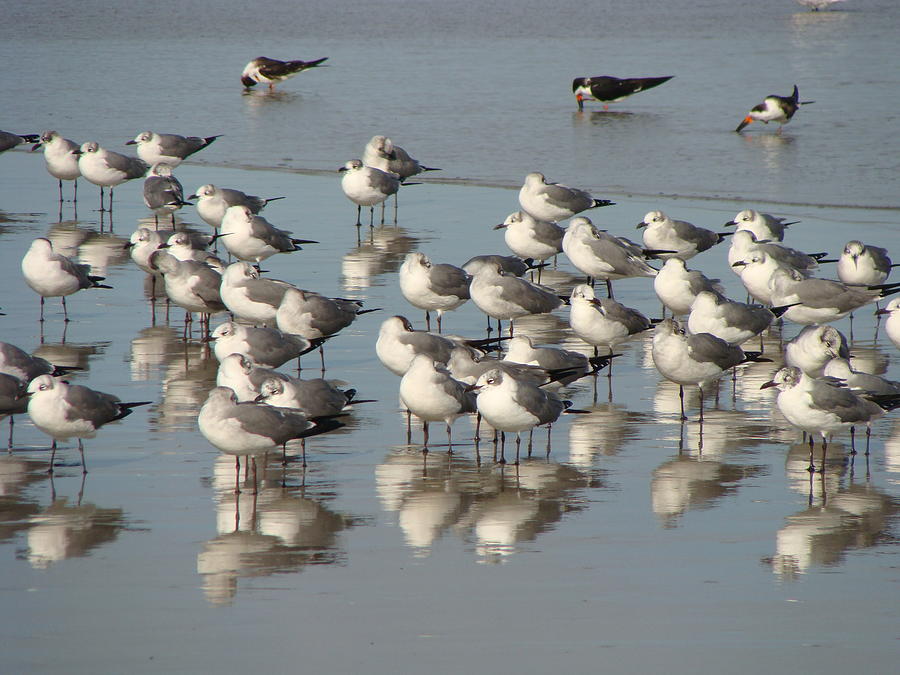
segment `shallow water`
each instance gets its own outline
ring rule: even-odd
[[[615,233],[637,238],[636,225],[651,208],[714,229],[747,205],[801,221],[787,239],[797,249],[838,251],[849,237],[896,248],[897,216],[896,203],[895,120],[896,71],[882,66],[896,50],[885,3],[847,3],[846,11],[807,15],[780,1],[740,7],[712,1],[660,14],[655,3],[600,6],[590,12],[574,3],[548,18],[526,3],[512,15],[500,5],[427,3],[427,17],[404,3],[371,4],[335,17],[322,7],[272,7],[288,18],[266,28],[266,48],[242,31],[245,10],[180,2],[174,29],[164,9],[139,21],[136,9],[86,2],[33,31],[0,27],[0,52],[7,63],[55,64],[38,87],[6,100],[4,128],[56,127],[69,138],[98,138],[114,149],[143,128],[225,136],[176,173],[189,191],[208,181],[268,196],[287,195],[264,212],[273,223],[321,243],[265,261],[271,276],[384,309],[362,317],[326,347],[327,376],[345,381],[376,402],[357,407],[344,430],[309,442],[310,467],[269,465],[258,495],[233,495],[233,466],[196,431],[195,416],[215,378],[215,361],[196,338],[182,342],[182,312],[152,317],[143,278],[120,247],[146,214],[137,182],[118,188],[113,222],[96,212],[96,188],[82,184],[77,216],[70,202],[57,209],[56,189],[39,156],[14,151],[0,156],[1,339],[82,370],[69,379],[149,405],[85,442],[89,472],[83,483],[75,445],[65,443],[53,482],[45,474],[48,440],[22,416],[15,427],[15,453],[0,457],[0,579],[4,671],[15,672],[235,672],[252,668],[338,672],[574,671],[715,672],[893,670],[896,637],[897,513],[900,508],[900,422],[890,416],[874,425],[871,456],[850,457],[846,434],[830,447],[825,473],[809,477],[805,446],[774,409],[771,392],[758,390],[778,364],[754,364],[710,394],[701,437],[693,392],[690,423],[678,424],[678,390],[657,376],[645,338],[624,345],[612,377],[576,383],[565,394],[591,414],[566,416],[553,429],[550,455],[540,430],[532,457],[517,467],[496,465],[490,443],[461,442],[452,458],[437,448],[423,459],[418,426],[409,447],[394,378],[374,357],[374,335],[381,320],[397,312],[424,323],[399,295],[395,271],[411,249],[458,265],[477,253],[506,252],[501,234],[490,229],[518,206],[512,187],[532,168],[617,201],[591,217]],[[399,225],[378,228],[358,247],[352,205],[342,196],[335,168],[359,152],[372,133],[389,133],[421,160],[445,170],[402,192]],[[17,261],[37,235],[95,267],[115,288],[73,295],[67,330],[54,301],[41,336],[36,296],[23,283]],[[677,79],[605,113],[575,113],[568,80],[584,71],[661,75],[659,63]],[[291,25],[300,25],[301,57],[332,56],[329,68],[295,77],[275,96],[241,95],[236,74],[257,52],[287,56],[299,43]],[[786,93],[795,80],[817,101],[776,137],[771,129],[732,134],[740,115],[769,92]],[[865,310],[853,322],[856,366],[898,378],[897,353]],[[574,347],[562,310],[518,325],[526,333]],[[655,317],[660,309],[646,279],[616,283],[616,298]],[[724,280],[730,297],[744,296],[720,246],[688,263]],[[448,330],[481,336],[485,319],[466,304],[445,318]],[[578,280],[563,259],[546,279],[565,292]],[[179,216],[188,227],[207,230],[190,207]],[[10,69],[1,75],[6,93],[21,88]],[[848,112],[847,101],[864,90],[866,108]],[[459,419],[454,438],[472,437],[469,420]],[[304,358],[304,374],[318,375],[317,357]],[[83,84],[114,56],[92,88]],[[767,337],[766,350],[777,354],[778,334]],[[101,16],[107,40],[93,40]]]

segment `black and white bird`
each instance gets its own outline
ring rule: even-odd
[[[780,125],[777,133],[781,133],[784,125],[790,121],[802,104],[810,104],[814,101],[800,102],[798,88],[795,84],[792,94],[788,96],[768,95],[763,102],[753,107],[734,131],[741,132],[746,126],[755,121],[759,121],[765,124],[776,122]]]
[[[470,283],[472,278],[464,269],[445,263],[435,264],[422,252],[410,252],[399,269],[399,285],[403,297],[416,308],[424,310],[426,319],[426,330],[431,330],[430,321],[430,311],[437,312],[437,327],[440,334],[442,327],[442,316],[444,312],[455,310],[470,298]]]
[[[48,173],[58,180],[59,192],[59,202],[63,201],[62,188],[62,180],[73,181],[74,189],[73,201],[77,202],[77,179],[82,175],[79,166],[79,156],[78,152],[80,145],[68,139],[63,138],[58,132],[51,130],[42,132],[38,140],[32,147],[32,151],[42,148]]]
[[[800,221],[789,221],[785,218],[763,213],[750,209],[746,209],[737,213],[734,219],[724,223],[725,227],[734,226],[737,231],[750,230],[759,241],[766,241],[779,242],[783,240],[785,228]]]
[[[614,205],[613,201],[602,199],[595,199],[586,191],[556,183],[548,183],[544,175],[538,172],[533,172],[526,175],[524,183],[519,192],[519,201],[521,208],[536,219],[555,222],[567,219],[585,210],[606,206]]]
[[[285,198],[283,197],[262,198],[254,195],[249,195],[239,190],[219,187],[211,184],[207,184],[198,188],[194,194],[188,196],[188,200],[196,200],[196,206],[198,214],[204,221],[216,230],[220,227],[226,211],[230,206],[247,206],[253,214],[258,214],[269,202]]]
[[[57,441],[77,437],[83,472],[87,473],[82,438],[93,438],[101,426],[129,415],[134,407],[150,404],[150,401],[122,403],[118,397],[91,389],[81,385],[71,385],[50,375],[41,375],[28,384],[28,413],[37,428],[54,439],[49,469],[52,474]]]
[[[401,379],[399,392],[400,402],[405,408],[422,421],[424,438],[423,443],[423,451],[427,451],[429,440],[429,422],[443,421],[446,425],[448,441],[448,447],[452,452],[452,440],[451,429],[453,421],[462,414],[476,412],[475,396],[464,383],[454,378],[444,365],[435,361],[427,354],[418,354],[413,358],[409,368]]]
[[[133,140],[127,141],[125,145],[137,145],[137,156],[151,166],[160,163],[165,163],[175,168],[188,157],[207,147],[221,136],[217,135],[206,137],[186,137],[175,134],[162,134],[151,131],[145,131],[139,134]]]
[[[837,264],[838,277],[844,284],[863,285],[875,285],[883,283],[888,277],[892,268],[896,266],[890,259],[887,249],[865,244],[858,240],[851,240],[845,246]]]
[[[275,84],[286,80],[304,71],[322,64],[328,57],[307,61],[300,60],[282,61],[262,56],[250,61],[243,70],[241,76],[241,82],[245,88],[251,88],[258,84],[268,84],[270,91],[274,89]]]
[[[594,100],[602,102],[604,110],[608,110],[608,103],[621,101],[634,94],[661,85],[674,77],[672,76],[634,78],[618,78],[607,75],[602,76],[574,78],[572,85],[572,90],[578,104],[579,110],[583,110],[583,104],[585,100]]]
[[[361,208],[367,205],[370,209],[370,226],[374,225],[374,206],[382,203],[390,196],[397,193],[401,184],[401,178],[396,174],[366,165],[359,159],[352,159],[337,170],[342,173],[341,188],[347,198],[357,205],[357,226],[361,226]],[[384,224],[384,217],[382,213],[382,224]]]
[[[109,187],[109,210],[112,210],[114,187],[133,179],[144,177],[150,167],[144,160],[107,150],[95,142],[87,142],[82,144],[76,153],[79,157],[78,165],[82,176],[90,182],[100,187],[100,211],[105,210],[104,200],[104,188]]]
[[[151,166],[148,174],[144,181],[143,190],[144,203],[154,214],[155,225],[158,229],[160,215],[169,215],[174,229],[175,223],[175,211],[186,205],[193,205],[184,200],[184,193],[182,184],[174,176],[172,172],[173,166],[167,163],[161,162]]]
[[[216,237],[223,237],[225,249],[240,260],[253,262],[257,264],[275,254],[292,252],[302,250],[301,244],[318,243],[313,240],[298,239],[290,236],[291,232],[277,228],[264,218],[255,214],[249,206],[240,205],[227,208],[221,223],[220,229]]]
[[[661,211],[651,211],[646,214],[643,220],[636,227],[643,230],[643,241],[646,248],[662,251],[672,251],[665,253],[659,253],[655,256],[662,259],[678,257],[685,261],[723,241],[726,234],[718,233],[708,229],[696,226],[686,221],[673,219]]]

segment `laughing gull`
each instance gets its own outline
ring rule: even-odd
[[[441,170],[436,168],[424,166],[408,154],[403,148],[396,146],[390,138],[382,135],[375,135],[369,141],[364,150],[361,160],[365,165],[379,169],[385,172],[397,174],[401,181],[423,172]]]
[[[655,277],[658,271],[646,263],[640,251],[629,243],[595,228],[589,219],[582,217],[572,219],[567,228],[563,240],[563,249],[569,259],[576,268],[591,279],[600,279],[606,281],[608,296],[613,297],[611,280],[642,276],[647,277]]]
[[[143,197],[145,205],[154,213],[155,223],[158,229],[160,215],[170,215],[173,229],[175,225],[175,211],[186,205],[193,205],[189,202],[184,201],[184,194],[182,184],[172,175],[172,165],[162,162],[151,166],[143,186]]]
[[[569,324],[575,334],[589,344],[594,346],[596,355],[598,346],[606,346],[610,355],[615,346],[631,337],[651,328],[651,321],[638,311],[623,305],[611,299],[597,298],[592,288],[585,284],[580,284],[573,289],[570,300]]]
[[[36,134],[17,134],[0,130],[0,153],[7,151],[18,146],[19,145],[29,143],[36,143],[40,137]]]
[[[778,133],[782,133],[783,125],[789,122],[802,104],[809,104],[813,101],[800,102],[798,88],[795,84],[792,94],[788,96],[769,95],[762,102],[751,109],[735,130],[740,133],[746,126],[755,121],[759,121],[767,124],[772,121],[779,123]]]
[[[219,289],[221,282],[221,274],[204,263],[192,260],[179,260],[163,249],[152,252],[148,261],[150,269],[163,277],[167,297],[187,312],[185,329],[190,322],[192,313],[196,312],[201,314],[201,324],[208,326],[209,316],[225,311],[226,307],[222,302]]]
[[[354,400],[356,395],[356,389],[339,389],[334,382],[320,378],[304,379],[283,376],[279,373],[277,377],[270,377],[262,382],[257,400],[276,407],[298,409],[310,417],[321,417],[338,415],[352,405],[371,401]]]
[[[375,309],[363,310],[361,301],[339,298],[330,298],[314,292],[291,287],[286,290],[276,312],[276,322],[279,329],[285,333],[311,339],[325,338],[335,335],[348,326],[360,315],[379,310]]]
[[[247,401],[256,400],[261,393],[263,383],[271,379],[287,379],[287,376],[272,369],[257,365],[247,357],[239,353],[232,353],[219,362],[216,378],[216,386],[227,387],[234,391],[238,401]],[[277,407],[281,407],[273,403]]]
[[[832,326],[822,325],[810,325],[803,328],[797,336],[785,344],[784,357],[786,365],[799,368],[805,373],[812,377],[821,377],[828,362],[835,358],[850,358],[849,346],[845,336],[838,330]]]
[[[786,319],[803,325],[829,323],[845,317],[858,308],[891,294],[900,291],[900,285],[884,287],[875,286],[867,287],[849,286],[837,281],[814,278],[805,278],[785,269],[775,270],[770,281],[771,297],[772,303],[776,305],[791,305],[782,316]]]
[[[508,320],[510,324],[509,329],[512,337],[514,319],[528,315],[550,313],[564,303],[552,288],[537,285],[518,277],[503,274],[500,265],[485,265],[472,279],[469,290],[472,301],[481,311],[498,321],[498,334],[500,330],[499,324],[500,320]]]
[[[809,8],[812,11],[818,11],[834,4],[838,2],[842,2],[844,0],[794,0],[799,4]]]
[[[567,219],[585,210],[604,206],[615,205],[612,201],[595,199],[588,192],[560,184],[547,182],[544,175],[538,172],[533,172],[526,175],[523,185],[519,192],[519,201],[521,208],[536,219],[554,222]]]
[[[437,311],[437,331],[441,333],[443,312],[455,310],[470,298],[469,286],[472,278],[464,269],[448,264],[435,264],[422,252],[410,252],[399,269],[399,285],[403,297],[416,308],[424,310],[426,319],[426,330],[430,330],[430,311]]]
[[[603,102],[603,109],[608,111],[608,103],[621,101],[634,94],[660,85],[670,80],[673,76],[630,78],[618,78],[607,75],[602,76],[584,77],[574,78],[572,85],[572,90],[578,104],[579,110],[583,110],[585,100],[594,100]]]
[[[151,401],[122,403],[118,397],[97,391],[81,385],[70,385],[49,375],[41,375],[30,382],[28,388],[28,413],[36,427],[54,439],[49,469],[52,474],[57,441],[77,437],[83,472],[87,473],[84,458],[82,438],[93,438],[101,426],[129,415],[134,407],[148,405]]]
[[[109,187],[109,210],[112,210],[114,187],[126,181],[143,177],[149,169],[149,165],[140,159],[104,149],[95,142],[87,142],[82,144],[77,152],[79,159],[78,165],[82,176],[90,182],[100,187],[100,211],[104,211],[103,194],[104,187]]]
[[[300,244],[319,243],[312,240],[297,239],[290,236],[291,232],[277,228],[264,218],[254,214],[250,207],[242,205],[228,207],[222,221],[217,237],[223,237],[226,249],[233,255],[241,260],[252,261],[256,264],[277,253],[287,253],[302,250]]]
[[[684,315],[690,313],[693,304],[698,294],[705,291],[717,294],[724,294],[724,289],[718,279],[709,279],[701,271],[688,269],[683,259],[679,257],[668,258],[654,279],[654,290],[661,303],[672,312],[674,316]]]
[[[711,230],[698,227],[686,221],[674,220],[661,211],[650,211],[644,217],[643,221],[638,224],[636,228],[644,230],[642,235],[644,244],[648,249],[667,250],[673,253],[658,253],[657,258],[664,259],[677,256],[683,260],[687,260],[700,253],[723,241],[725,234],[715,232]]]
[[[13,376],[27,383],[39,376],[46,374],[54,376],[60,376],[72,370],[78,370],[78,368],[55,365],[40,357],[31,355],[15,345],[5,342],[0,342],[0,373],[5,373]]]
[[[199,430],[208,441],[222,452],[236,456],[236,493],[240,492],[238,477],[240,456],[247,457],[261,455],[279,446],[284,447],[291,440],[304,438],[328,432],[344,426],[341,422],[331,419],[312,420],[300,411],[274,407],[252,401],[238,402],[233,391],[224,387],[215,387],[210,392],[197,417]],[[306,466],[305,450],[302,465]]]
[[[19,378],[0,371],[0,419],[9,416],[8,452],[12,452],[13,442],[14,416],[18,414],[24,414],[27,410],[28,404],[27,383]]]
[[[461,267],[469,275],[474,276],[484,265],[499,265],[503,273],[515,276],[523,276],[527,271],[536,267],[540,269],[541,265],[535,265],[533,259],[528,259],[524,260],[516,256],[504,256],[497,254],[483,254],[474,256],[465,262]]]
[[[785,228],[800,221],[793,221],[789,222],[784,218],[758,212],[754,210],[746,209],[737,213],[734,219],[724,223],[724,227],[735,226],[737,231],[748,230],[752,232],[758,241],[775,241],[779,242],[783,240]]]
[[[129,254],[131,258],[140,269],[150,274],[156,274],[156,271],[150,267],[149,261],[151,254],[165,245],[166,241],[165,237],[173,232],[169,231],[159,231],[144,227],[140,227],[131,234],[129,242],[124,247],[129,250]]]
[[[160,163],[165,163],[174,168],[184,161],[187,157],[205,148],[217,139],[219,135],[207,137],[186,137],[175,134],[161,134],[151,131],[144,131],[136,136],[133,140],[127,141],[125,145],[137,145],[137,155],[150,166]]]
[[[763,360],[757,352],[745,352],[740,348],[708,333],[703,333],[687,335],[681,326],[673,319],[667,318],[657,325],[654,333],[652,345],[652,358],[657,370],[667,379],[678,384],[681,403],[681,421],[687,420],[684,410],[684,385],[697,385],[700,389],[700,422],[703,422],[703,388],[720,377],[728,370],[747,361]]]
[[[93,288],[112,288],[107,285],[98,283],[105,277],[89,275],[90,269],[88,265],[77,264],[65,256],[54,252],[51,240],[44,238],[36,238],[21,262],[21,268],[27,285],[40,295],[40,321],[44,321],[44,303],[46,297],[61,297],[64,314],[64,321],[69,322],[65,297],[82,289]]]
[[[257,324],[275,325],[277,312],[287,291],[295,287],[284,281],[263,278],[255,267],[248,263],[239,261],[231,264],[226,268],[221,280],[220,293],[222,300],[231,313],[241,320]]]
[[[838,385],[835,381],[811,377],[796,367],[783,367],[776,372],[772,380],[763,384],[761,388],[775,387],[779,389],[776,401],[779,410],[789,423],[809,434],[810,452],[810,472],[815,470],[812,453],[814,433],[822,436],[823,464],[824,471],[824,454],[827,448],[827,439],[843,428],[864,424],[869,428],[872,422],[884,414],[886,410],[876,403],[861,397]]]
[[[773,311],[766,307],[737,302],[729,299],[720,293],[709,291],[700,291],[691,306],[687,322],[688,330],[692,333],[709,333],[729,343],[739,345],[766,330],[778,315],[784,312],[787,308],[777,308]]]
[[[836,357],[827,363],[823,371],[824,377],[843,381],[850,390],[860,395],[887,396],[900,396],[900,382],[892,380],[876,375],[862,372],[853,368],[848,358]]]
[[[517,379],[495,368],[481,375],[475,385],[470,385],[471,390],[475,391],[477,395],[476,403],[478,411],[489,425],[499,432],[516,432],[516,463],[519,463],[519,451],[522,431],[531,431],[535,426],[550,425],[556,421],[568,405],[555,394],[547,391],[529,382]],[[501,455],[500,463],[505,463],[505,458]]]
[[[493,229],[504,229],[504,239],[506,244],[514,254],[524,259],[531,259],[543,262],[563,251],[562,242],[566,230],[555,223],[536,219],[524,211],[518,211],[507,216],[503,223],[496,225]]]
[[[467,385],[453,378],[449,371],[442,364],[436,363],[426,354],[418,354],[413,359],[408,370],[401,379],[399,392],[400,402],[405,408],[422,421],[424,434],[423,451],[427,452],[429,437],[429,422],[444,421],[447,429],[448,447],[452,453],[452,442],[451,427],[454,420],[462,414],[476,412],[475,395],[468,389]]]
[[[730,265],[742,260],[747,261],[755,252],[760,252],[780,263],[803,272],[806,276],[819,267],[819,263],[828,253],[818,253],[810,254],[773,242],[760,241],[751,230],[739,230],[734,233],[728,253],[728,261]]]
[[[48,173],[58,180],[59,190],[59,201],[63,202],[62,189],[62,180],[73,181],[74,187],[73,201],[77,203],[77,179],[82,175],[79,166],[79,156],[76,151],[80,148],[79,144],[64,138],[56,131],[49,130],[41,133],[37,142],[32,146],[32,151],[42,148]]]
[[[253,195],[248,195],[239,190],[227,188],[221,188],[211,184],[205,184],[198,188],[188,199],[196,201],[197,212],[204,221],[216,230],[220,227],[227,209],[232,206],[247,206],[254,214],[258,214],[269,202],[277,200],[284,199],[284,197],[275,197],[266,199]]]
[[[483,340],[469,340],[456,336],[443,336],[425,331],[415,330],[407,318],[397,315],[382,321],[375,347],[377,356],[384,366],[393,373],[401,376],[407,371],[414,356],[421,353],[429,355],[433,360],[447,365],[455,349],[475,350],[482,355],[489,344],[496,344],[497,339]]]
[[[590,358],[579,352],[548,346],[535,346],[530,338],[526,336],[515,336],[507,344],[507,351],[504,357],[504,361],[539,367],[548,372],[560,372],[568,370],[573,372],[572,376],[559,379],[564,385],[586,374],[597,372],[610,362],[610,356],[596,356]]]
[[[893,265],[886,249],[865,244],[857,240],[852,240],[846,244],[837,263],[837,271],[838,277],[844,284],[864,285],[869,286],[883,283],[887,278],[895,265]]]
[[[202,243],[204,239],[208,242],[208,237],[204,237],[196,235],[192,235],[187,232],[174,232],[169,236],[161,247],[177,259],[183,261],[188,260],[192,260],[209,263],[211,256]]]
[[[391,195],[397,193],[401,183],[398,175],[373,167],[367,166],[359,159],[352,159],[337,170],[342,173],[341,188],[347,198],[357,205],[357,227],[361,226],[361,210],[364,205],[370,207],[370,226],[374,225],[374,205],[382,203]],[[382,213],[382,226],[385,218]]]
[[[517,379],[528,381],[536,385],[543,385],[568,380],[567,384],[585,373],[578,373],[573,369],[565,369],[553,372],[537,366],[523,364],[484,354],[478,350],[457,348],[452,351],[449,359],[446,364],[449,371],[454,378],[467,384],[474,384],[480,376],[489,370],[496,369]]]
[[[258,365],[271,368],[276,368],[318,347],[322,340],[307,340],[299,336],[287,335],[276,329],[246,326],[233,322],[225,322],[217,327],[210,336],[214,344],[214,353],[220,362],[226,357],[234,353],[242,354]]]
[[[304,71],[322,64],[328,57],[307,61],[300,60],[282,61],[262,56],[250,61],[244,68],[241,75],[241,82],[245,88],[251,88],[258,84],[268,84],[270,91],[274,89],[275,84],[288,79]]]
[[[900,350],[900,298],[895,298],[888,303],[885,308],[875,311],[878,316],[886,315],[888,317],[885,323],[885,329],[888,336],[892,343]]]
[[[754,251],[748,258],[739,260],[731,264],[732,268],[738,272],[742,283],[750,296],[762,304],[771,306],[777,304],[773,300],[771,282],[776,272],[780,270],[785,271],[792,276],[803,276],[803,273],[785,263],[781,263],[774,258],[761,251]]]

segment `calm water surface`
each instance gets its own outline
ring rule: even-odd
[[[272,275],[328,294],[359,298],[385,311],[363,317],[327,346],[328,374],[378,402],[357,407],[343,431],[310,441],[310,467],[269,465],[258,495],[233,495],[233,464],[196,431],[195,416],[215,378],[215,361],[198,339],[181,340],[182,312],[151,314],[143,277],[121,247],[146,216],[137,182],[117,189],[115,219],[99,217],[94,186],[83,185],[78,206],[58,204],[41,157],[13,151],[0,157],[1,337],[58,363],[83,367],[70,380],[150,404],[86,442],[89,473],[83,482],[74,445],[65,444],[54,481],[45,474],[48,440],[24,417],[16,421],[14,454],[0,458],[0,643],[7,672],[233,672],[262,667],[274,672],[545,672],[549,670],[629,672],[893,671],[896,658],[900,422],[890,417],[875,425],[871,455],[850,457],[846,436],[832,444],[825,472],[809,478],[805,447],[760,388],[779,364],[754,364],[708,397],[706,424],[678,424],[678,391],[653,370],[647,338],[628,343],[612,377],[572,385],[565,394],[590,415],[568,416],[554,426],[549,457],[540,431],[534,455],[518,468],[494,464],[490,443],[462,443],[453,456],[408,445],[394,377],[373,356],[378,323],[395,312],[423,322],[396,289],[396,268],[412,249],[458,265],[476,253],[505,252],[502,235],[490,228],[517,207],[514,187],[530,169],[594,190],[619,204],[591,215],[605,229],[636,238],[635,224],[652,208],[714,229],[747,206],[798,219],[787,243],[836,254],[850,237],[897,249],[897,83],[894,5],[886,2],[848,2],[844,11],[813,14],[775,0],[740,6],[713,0],[697,3],[562,3],[550,14],[540,3],[391,3],[273,4],[262,22],[257,9],[230,3],[158,3],[152,13],[110,3],[3,5],[4,128],[24,132],[50,128],[116,149],[144,128],[224,137],[176,172],[189,191],[208,181],[268,196],[287,195],[265,212],[271,222],[322,243],[265,262]],[[403,193],[398,226],[378,228],[358,247],[352,205],[341,195],[336,167],[356,155],[373,133],[387,133],[440,173]],[[17,264],[37,235],[92,266],[115,287],[72,296],[67,330],[54,302],[41,335],[36,297],[24,284]],[[568,87],[572,76],[607,73],[622,75],[676,74],[675,80],[604,113],[595,108],[578,115]],[[237,77],[246,60],[263,53],[277,58],[331,56],[329,68],[300,75],[272,95],[242,94]],[[794,81],[815,105],[802,109],[780,137],[753,124],[742,137],[731,132],[747,109],[768,93],[788,93]],[[864,310],[852,324],[856,366],[900,379],[896,352]],[[566,310],[520,323],[540,341],[585,348],[568,335]],[[660,309],[647,281],[618,283],[616,298],[655,317]],[[719,247],[688,263],[722,279],[732,297],[744,296]],[[452,332],[482,335],[484,316],[467,304],[445,321]],[[544,279],[566,293],[578,280],[565,260]],[[190,207],[179,216],[186,227],[207,229]],[[460,419],[454,437],[472,436],[469,420]],[[779,334],[771,334],[765,348],[777,354]]]

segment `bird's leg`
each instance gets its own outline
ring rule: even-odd
[[[361,205],[358,205],[357,210],[357,217],[356,226],[359,227],[361,226]]]
[[[527,455],[529,458],[532,456],[533,444],[533,434],[534,428],[529,430],[529,437],[528,442]]]
[[[59,202],[62,203],[63,201],[63,192],[62,179],[58,179],[59,195]]]
[[[374,205],[370,207],[370,228],[374,228]]]
[[[480,440],[480,430],[482,417],[479,411],[476,415],[475,441],[476,447]]]
[[[320,355],[321,369],[323,375],[326,369],[325,367],[324,354],[324,349],[323,345],[320,345],[319,348]]]
[[[858,454],[855,448],[855,426],[850,426],[851,449],[850,454],[854,455]]]
[[[54,464],[55,456],[57,449],[57,442],[55,438],[54,438],[51,445],[51,456],[47,473],[52,476],[54,472],[54,467],[53,469]]]
[[[521,439],[520,432],[516,432],[516,455],[515,464],[517,467],[520,463],[520,451]]]
[[[282,446],[282,465],[284,468],[287,464],[286,449],[286,441]]]
[[[442,333],[442,312],[439,310],[437,313],[437,320],[438,334]]]
[[[814,438],[812,433],[810,433],[808,441],[809,449],[809,465],[807,469],[810,474],[815,473],[814,458],[813,452],[814,450]]]
[[[9,415],[9,426],[8,449],[8,453],[11,454],[13,447],[13,439],[14,419],[14,415]]]
[[[505,433],[501,431],[499,432],[500,440],[500,458],[498,463],[502,465],[506,463],[505,456]]]
[[[383,225],[385,224],[385,216],[386,200],[381,202],[381,220],[380,224]]]
[[[509,337],[513,339],[514,333],[514,320],[510,318],[509,325]]]
[[[302,467],[305,469],[307,466],[306,451],[306,447],[305,438],[301,438],[302,463]]]
[[[451,426],[448,422],[447,426],[448,448],[448,454],[452,454],[453,450],[452,449],[452,435]]]
[[[866,447],[865,454],[867,458],[869,455],[869,451],[871,432],[871,428],[868,424],[867,426],[866,433]]]
[[[39,320],[42,324],[44,321],[44,308],[45,300],[44,296],[40,296],[40,318]]]
[[[430,314],[428,310],[425,311],[426,325],[426,331],[430,332],[431,328],[430,327]]]
[[[547,436],[546,453],[546,457],[549,458],[551,450],[551,440],[552,422],[547,425]]]
[[[423,452],[427,453],[428,444],[429,438],[429,425],[427,421],[423,419]]]
[[[394,203],[394,224],[396,225],[398,222],[398,200],[399,192],[398,192],[393,196],[395,196]]]
[[[699,420],[700,425],[702,426],[704,419],[704,402],[703,391],[702,387],[698,387],[699,391],[700,398],[699,407],[700,407]]]
[[[83,474],[86,474],[87,472],[85,461],[83,443],[81,437],[78,440],[78,447],[81,459]]]
[[[679,385],[679,394],[681,409],[681,418],[680,418],[682,422],[686,421],[687,419],[685,412],[684,403],[684,389],[682,385]]]
[[[74,181],[74,188],[73,203],[77,203],[77,198],[78,182],[76,178]]]
[[[235,485],[234,494],[238,495],[241,493],[240,486],[240,461],[239,456],[235,456]]]
[[[100,212],[104,212],[105,210],[105,200],[104,202],[105,196],[104,187],[100,185]]]
[[[606,282],[607,290],[609,299],[614,299],[613,291],[612,289],[611,280],[607,278]]]
[[[109,190],[109,207],[108,212],[109,210],[110,215],[112,215],[113,207],[113,200],[114,188],[112,185]]]
[[[819,471],[824,474],[825,470],[825,463],[827,448],[827,442],[825,434],[823,434],[822,441],[822,453],[821,466]]]
[[[65,296],[62,296],[61,299],[62,306],[64,311],[64,322],[68,323],[70,320],[68,317],[67,312],[67,308],[66,303]]]
[[[257,461],[255,456],[251,456],[250,461],[252,465],[252,494],[254,495],[258,494],[258,476]]]

